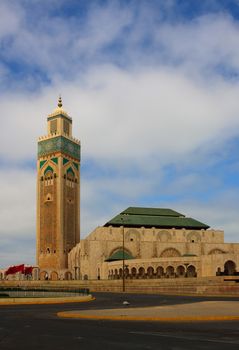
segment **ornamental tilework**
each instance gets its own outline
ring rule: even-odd
[[[58,136],[58,137],[40,141],[38,143],[38,157],[39,157],[55,152],[62,152],[68,154],[74,158],[80,161],[80,145],[62,136]]]
[[[42,160],[41,162],[40,160],[40,170],[42,167],[46,162],[46,160]]]
[[[74,165],[77,170],[79,169],[79,165],[77,163],[73,162]]]
[[[44,176],[48,171],[53,172],[53,168],[52,167],[48,165],[44,172]]]
[[[63,165],[67,164],[69,161],[68,159],[64,158],[63,159]]]
[[[51,162],[52,161],[56,164],[58,164],[58,158],[56,156],[55,158],[51,158]]]

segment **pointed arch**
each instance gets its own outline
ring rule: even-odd
[[[49,172],[53,173],[53,168],[49,165],[45,168],[44,172],[44,176],[45,175]]]
[[[72,167],[70,165],[66,170],[66,174],[68,175],[72,174],[70,175],[75,176],[75,173]]]

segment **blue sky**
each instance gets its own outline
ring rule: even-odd
[[[82,140],[81,184],[81,236],[85,236],[97,226],[103,224],[128,206],[169,207],[224,231],[226,241],[238,243],[239,215],[239,75],[239,1],[189,0],[136,1],[24,0],[0,0],[0,101],[1,111],[0,168],[1,189],[0,204],[0,267],[21,263],[34,263],[35,257],[36,149],[37,137],[46,134],[46,117],[56,106],[58,95],[62,95],[64,107],[73,119],[74,136]]]

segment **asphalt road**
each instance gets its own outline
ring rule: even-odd
[[[94,321],[71,319],[59,319],[56,315],[57,311],[88,309],[116,308],[123,307],[122,303],[125,299],[130,302],[130,307],[138,307],[160,305],[170,305],[205,300],[215,300],[215,298],[182,297],[155,295],[139,295],[127,294],[95,293],[96,300],[88,303],[52,305],[0,306],[0,350],[14,349],[21,350],[35,349],[80,350],[102,349],[107,350],[130,349],[155,349],[159,350],[204,349],[239,349],[239,322],[235,321],[231,322],[181,323],[142,322]],[[230,300],[227,298],[216,298],[218,300]]]

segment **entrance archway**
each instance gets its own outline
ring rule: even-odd
[[[234,261],[230,260],[228,260],[224,265],[224,275],[234,275],[236,272],[236,265]]]

